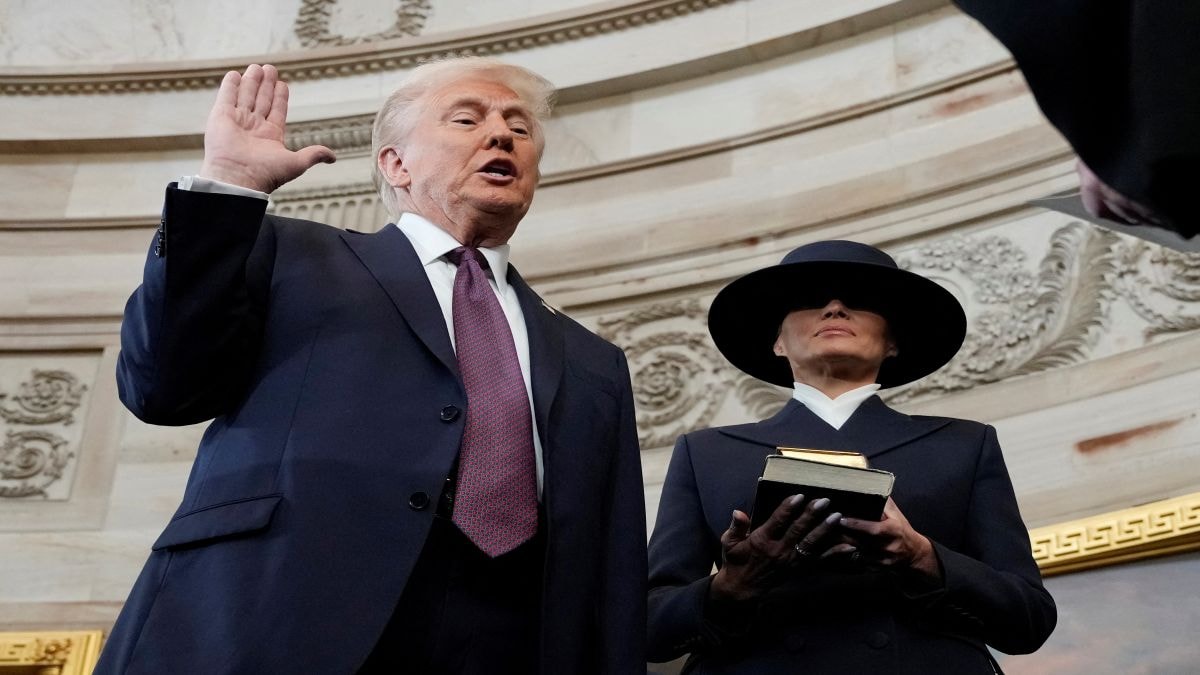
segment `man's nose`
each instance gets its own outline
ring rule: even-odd
[[[498,122],[493,121],[488,124],[487,131],[487,142],[486,147],[490,149],[498,147],[503,150],[508,151],[512,150],[514,143],[514,135],[507,122],[502,120]]]

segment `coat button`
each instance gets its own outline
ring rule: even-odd
[[[447,405],[440,410],[440,419],[444,422],[449,422],[453,421],[458,417],[460,412],[459,408],[453,405]]]
[[[408,504],[410,508],[416,511],[420,511],[426,509],[430,502],[430,498],[426,493],[418,491],[412,494],[409,499]]]
[[[881,649],[887,646],[890,641],[889,635],[884,632],[878,631],[869,635],[865,642],[871,647],[877,649]]]

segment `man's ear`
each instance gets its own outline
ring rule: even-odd
[[[381,149],[377,158],[377,164],[384,181],[394,188],[405,189],[411,184],[412,178],[396,148],[390,146]]]
[[[886,358],[898,356],[898,349],[895,343],[891,341],[888,341],[885,351],[884,357]]]
[[[773,346],[773,351],[776,356],[786,356],[782,342],[782,334],[777,338]]]

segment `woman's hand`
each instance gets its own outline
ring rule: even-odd
[[[721,538],[723,565],[712,581],[710,598],[718,602],[741,602],[755,600],[779,584],[786,576],[805,564],[822,557],[830,543],[829,536],[842,518],[838,512],[824,514],[830,500],[822,498],[807,503],[803,495],[795,495],[784,500],[763,525],[751,530],[749,517],[741,511],[734,511],[732,522]]]
[[[831,547],[828,552],[829,557],[846,556],[863,566],[902,571],[909,570],[931,580],[940,580],[942,575],[937,556],[929,539],[914,530],[894,501],[889,497],[885,505],[882,518],[879,522],[849,518],[840,519],[845,541]]]

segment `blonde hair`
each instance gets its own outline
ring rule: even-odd
[[[539,159],[544,148],[544,137],[541,131],[541,123],[551,115],[556,89],[549,81],[530,70],[492,58],[468,56],[444,59],[423,64],[411,71],[385,102],[375,117],[372,132],[373,181],[388,212],[394,218],[399,216],[399,207],[394,188],[385,180],[378,166],[379,152],[386,147],[403,147],[421,109],[418,102],[426,93],[460,79],[483,76],[500,83],[513,91],[534,116],[535,138]]]

